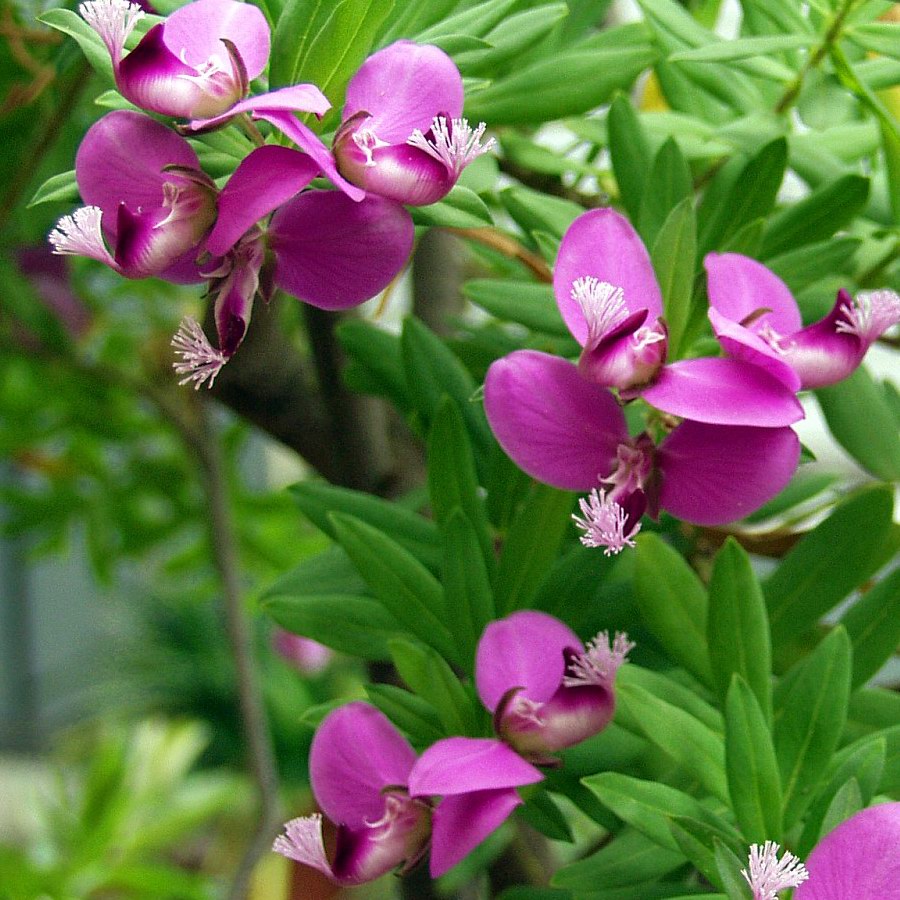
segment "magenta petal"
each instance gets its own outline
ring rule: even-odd
[[[774,376],[757,366],[737,360],[714,358],[681,360],[663,368],[655,384],[641,391],[641,396],[652,405],[671,414],[702,422],[717,424],[775,427],[792,424],[804,417],[803,409],[793,392]]]
[[[343,192],[353,200],[360,201],[366,196],[365,191],[349,182],[339,173],[332,153],[312,131],[289,112],[258,109],[255,117],[269,122],[276,127],[316,161],[325,175]]]
[[[724,316],[738,323],[761,308],[772,310],[758,321],[771,325],[781,335],[789,334],[800,328],[802,323],[797,305],[790,291],[782,280],[761,263],[743,255],[731,253],[720,254],[710,253],[705,258],[704,262],[708,275],[708,293],[710,304]]]
[[[349,82],[342,117],[343,122],[358,112],[367,112],[371,117],[365,123],[381,140],[391,144],[404,143],[416,129],[427,132],[434,117],[440,114],[453,118],[461,116],[463,105],[463,85],[459,71],[450,57],[436,46],[420,45],[410,41],[399,41],[369,56]]]
[[[399,204],[374,196],[357,203],[342,193],[331,191],[311,191],[300,195],[280,208],[273,217],[269,232],[269,244],[276,257],[275,282],[287,292],[317,307],[333,310],[354,307],[385,289],[406,263],[413,246],[414,227],[409,213]]]
[[[488,371],[485,382],[485,408],[492,430],[506,453],[527,473],[540,480],[560,488],[586,490],[596,485],[598,478],[609,474],[615,460],[618,444],[628,439],[624,415],[610,392],[583,379],[574,365],[558,357],[534,351],[515,352],[493,363]]]
[[[826,835],[813,850],[806,863],[809,879],[793,892],[795,900],[895,900],[900,897],[900,801],[873,806],[858,812]]]
[[[406,784],[417,757],[412,747],[381,712],[364,702],[353,702],[335,710],[326,717],[315,734],[310,753],[310,777],[315,797],[325,814],[335,822],[354,828],[380,819],[386,806],[382,788]]]
[[[416,762],[409,776],[408,786],[411,796],[451,796],[477,791],[516,787],[537,782],[543,779],[543,774],[509,747],[498,740],[461,737],[452,737],[440,740],[427,749]]]
[[[212,129],[226,122],[239,113],[253,113],[256,117],[268,120],[277,126],[277,122],[268,118],[268,114],[283,114],[293,121],[298,121],[290,114],[294,112],[310,112],[320,116],[330,109],[330,103],[317,87],[311,84],[297,84],[266,93],[249,97],[236,103],[220,114],[213,117],[195,119],[188,123],[188,128],[195,131]]]
[[[430,873],[433,878],[438,878],[455,865],[499,827],[522,801],[514,789],[479,791],[459,796],[447,797],[441,801],[434,813],[432,823],[432,845],[430,861]]]
[[[651,322],[662,314],[662,295],[648,253],[640,238],[627,219],[613,209],[594,209],[578,217],[563,236],[554,270],[554,289],[558,305],[563,318],[573,335],[582,345],[586,344],[588,332],[586,321],[580,305],[571,295],[574,281],[589,276],[623,289],[625,306],[630,314],[644,308],[648,310],[648,318]]]
[[[160,208],[164,200],[163,184],[170,179],[162,169],[171,165],[199,168],[198,158],[188,143],[166,126],[139,112],[122,110],[109,113],[91,127],[80,144],[76,157],[75,168],[79,189],[84,203],[100,207],[104,215],[104,226],[110,228],[118,213],[119,204],[123,202],[132,210]]]
[[[251,4],[229,0],[195,0],[174,11],[165,21],[165,42],[171,51],[193,68],[201,68],[212,58],[218,58],[227,66],[227,53],[221,39],[229,40],[235,45],[250,79],[256,78],[264,69],[268,59],[270,47],[270,33],[265,17],[259,9]]]
[[[242,235],[260,219],[275,209],[307,185],[318,174],[319,166],[307,155],[285,147],[266,145],[251,152],[240,164],[220,194],[218,200],[218,216],[215,227],[207,239],[206,246],[216,256],[228,251]]]
[[[720,313],[715,307],[709,307],[708,315],[717,339],[729,356],[761,367],[778,379],[792,392],[800,389],[800,378],[792,365],[785,361],[785,357],[752,331]]]
[[[478,693],[486,708],[493,712],[504,695],[512,688],[522,688],[528,699],[541,703],[550,699],[561,685],[565,669],[564,651],[569,648],[581,653],[583,646],[578,637],[567,625],[550,615],[534,611],[520,611],[491,623],[486,627],[478,644],[476,655],[475,677]]]
[[[787,485],[799,462],[800,443],[793,429],[714,425],[685,421],[667,437],[657,451],[657,465],[661,474],[660,505],[674,516],[699,525],[721,525],[743,518],[769,500]]]

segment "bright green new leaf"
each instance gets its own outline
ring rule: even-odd
[[[492,225],[493,221],[490,211],[481,198],[473,191],[457,183],[442,200],[427,206],[415,207],[411,210],[414,222],[419,225],[456,228],[478,228]]]
[[[27,205],[28,209],[40,204],[50,202],[59,202],[74,203],[80,201],[80,194],[75,175],[75,170],[70,170],[50,177],[39,187]]]
[[[462,291],[473,302],[500,320],[517,322],[535,331],[564,337],[570,334],[561,316],[554,297],[552,286],[511,279],[477,279],[466,282]]]

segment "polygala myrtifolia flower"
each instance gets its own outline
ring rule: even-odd
[[[334,711],[323,720],[313,740],[310,755],[310,779],[317,803],[336,829],[327,851],[321,814],[289,821],[272,849],[320,871],[338,884],[350,885],[372,880],[398,867],[412,868],[431,846],[430,873],[436,878],[452,867],[506,820],[521,801],[515,788],[542,780],[542,774],[508,747],[495,740],[457,737],[440,740],[417,758],[414,750],[382,713],[365,703],[353,702]]]
[[[334,153],[341,176],[366,191],[412,205],[434,204],[451,190],[465,166],[494,146],[493,138],[482,144],[484,122],[473,129],[462,116],[463,84],[459,71],[450,57],[437,47],[400,40],[370,56],[349,81],[341,125],[334,139]]]
[[[187,319],[173,342],[181,359],[175,370],[198,387],[208,379],[210,386],[217,373],[237,349],[246,334],[256,293],[268,301],[277,287],[316,307],[336,311],[356,306],[383,290],[405,265],[413,246],[414,228],[411,217],[401,205],[379,197],[367,197],[358,203],[337,191],[303,190],[319,172],[319,164],[306,154],[286,147],[268,145],[255,149],[241,163],[218,196],[218,217],[204,247],[214,258],[204,270],[215,296],[215,316],[219,347],[213,349],[194,320]],[[266,224],[256,224],[275,211]]]
[[[264,71],[269,55],[271,37],[265,17],[256,6],[234,0],[197,0],[174,11],[163,23],[153,26],[130,53],[124,53],[125,42],[144,13],[137,4],[122,0],[89,0],[78,7],[85,21],[100,35],[110,55],[117,87],[124,97],[141,108],[168,116],[201,119],[218,118],[208,126],[212,127],[238,113],[262,109],[307,111],[322,116],[331,106],[322,93],[312,85],[295,85],[244,100],[251,81]]]
[[[761,263],[740,254],[707,254],[705,265],[708,275],[709,317],[720,343],[731,356],[753,363],[765,369],[793,390],[828,386],[845,378],[858,367],[871,344],[889,328],[900,322],[900,296],[889,289],[862,293],[854,299],[844,290],[838,292],[836,303],[829,314],[818,322],[803,328],[798,305],[783,281]]]
[[[586,532],[587,543],[615,552],[630,544],[645,511],[655,518],[662,508],[679,518],[701,525],[725,524],[748,515],[785,487],[799,462],[800,442],[790,427],[777,427],[779,417],[773,410],[770,428],[729,423],[744,394],[724,389],[705,402],[705,413],[722,410],[721,422],[684,420],[657,444],[647,432],[631,437],[621,405],[609,390],[583,378],[576,367],[562,358],[524,349],[493,362],[485,379],[485,408],[491,428],[504,450],[526,473],[546,483],[568,490],[590,491],[599,480],[603,489],[582,506],[582,519],[576,520]]]
[[[82,255],[103,262],[127,278],[141,278],[154,275],[181,282],[200,281],[200,274],[194,262],[216,215],[215,186],[199,166],[197,155],[186,141],[164,125],[134,111],[115,111],[103,117],[89,129],[76,154],[75,173],[81,197],[88,205],[61,219],[49,239],[56,253]]]
[[[662,318],[662,296],[649,255],[631,224],[619,213],[609,208],[589,211],[576,219],[563,236],[554,270],[554,292],[564,322],[583,348],[577,367],[584,378],[601,386],[617,389],[624,400],[640,396],[662,411],[702,422],[769,427],[787,425],[803,417],[793,391],[763,369],[741,361],[716,358],[685,359],[666,365],[668,338]]]
[[[753,900],[777,900],[780,891],[799,886],[810,876],[799,858],[787,851],[779,858],[780,845],[768,840],[763,846],[752,844],[750,851],[747,870],[741,870],[741,874],[750,886],[753,893]]]
[[[495,730],[500,738],[532,762],[554,764],[558,761],[548,755],[576,744],[600,732],[612,719],[615,706],[614,685],[616,674],[634,645],[624,634],[617,633],[611,644],[607,632],[600,632],[586,647],[568,626],[548,614],[532,611],[520,611],[488,625],[479,642],[476,655],[475,681],[479,695],[487,709],[493,713]]]

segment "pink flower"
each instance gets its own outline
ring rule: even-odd
[[[829,314],[817,323],[803,327],[798,306],[785,283],[761,263],[740,254],[710,254],[705,258],[710,302],[709,318],[720,343],[733,358],[753,363],[765,369],[791,389],[822,387],[836,383],[851,374],[860,364],[871,344],[889,328],[900,322],[900,296],[893,291],[883,290],[860,294],[853,300],[845,290],[839,291],[835,305]]]
[[[316,674],[323,671],[329,664],[333,657],[333,653],[331,649],[309,638],[292,634],[278,627],[273,634],[272,641],[275,650],[282,658],[294,666],[299,671],[306,674]]]
[[[615,706],[614,685],[616,674],[634,645],[622,634],[617,634],[611,644],[607,632],[600,633],[585,647],[569,626],[542,612],[520,611],[488,624],[477,647],[475,678],[478,692],[484,704],[494,715],[495,730],[502,740],[533,762],[552,762],[547,755],[576,744],[603,730],[612,718]]]
[[[456,737],[438,741],[417,759],[414,750],[382,713],[367,704],[355,701],[334,711],[325,718],[314,737],[310,755],[310,774],[314,795],[325,815],[336,825],[335,850],[329,859],[325,847],[320,814],[287,822],[284,835],[276,839],[273,850],[315,868],[339,884],[350,885],[372,880],[400,866],[411,868],[431,846],[430,872],[434,878],[444,873],[499,827],[521,802],[515,787],[540,781],[544,776],[509,748],[496,740]]]

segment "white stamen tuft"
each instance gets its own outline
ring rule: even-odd
[[[98,33],[110,53],[114,66],[118,64],[121,59],[125,43],[135,26],[146,15],[138,5],[127,0],[90,0],[79,5],[79,11],[84,20]]]
[[[176,373],[185,377],[179,381],[180,386],[194,381],[194,386],[197,390],[208,380],[208,387],[211,388],[217,375],[228,359],[222,352],[212,347],[198,322],[191,317],[185,317],[176,333],[173,337],[171,343],[180,359],[173,363]]]
[[[577,527],[585,532],[579,539],[585,547],[603,547],[605,556],[617,554],[627,546],[632,548],[636,545],[633,539],[641,529],[640,521],[626,533],[628,514],[617,502],[606,499],[606,491],[593,488],[587,498],[579,498],[579,505],[582,515],[572,515]]]
[[[836,332],[854,335],[867,344],[871,343],[889,328],[900,322],[900,295],[887,289],[871,292],[861,293],[850,303],[841,304],[840,311],[845,318],[836,323]]]
[[[662,342],[667,340],[667,334],[656,324],[649,326],[641,326],[634,334],[632,339],[635,343],[635,349],[639,351],[656,343]]]
[[[749,873],[741,869],[741,873],[750,886],[755,900],[777,900],[778,891],[796,887],[808,879],[808,872],[799,858],[786,851],[780,860],[778,859],[779,845],[772,841],[766,841],[764,845],[753,844],[750,849],[749,860]]]
[[[436,116],[432,122],[430,139],[417,128],[407,140],[407,143],[422,150],[445,165],[454,177],[458,177],[462,170],[477,157],[491,151],[495,145],[495,141],[492,137],[484,144],[480,143],[487,125],[483,121],[473,130],[466,118],[454,118],[448,121],[446,117]]]
[[[796,345],[796,341],[789,341],[783,336],[767,321],[761,326],[757,332],[758,336],[763,340],[779,355],[785,355]]]
[[[608,632],[604,630],[588,643],[585,652],[575,657],[569,664],[570,674],[563,677],[563,685],[567,687],[594,685],[612,689],[618,669],[627,661],[627,655],[636,645],[623,633],[617,631],[611,645]]]
[[[588,337],[585,347],[594,348],[607,333],[627,319],[628,313],[622,288],[590,276],[585,276],[572,281],[571,298],[577,302],[581,308],[588,326]]]
[[[369,129],[361,129],[353,133],[353,140],[356,145],[365,155],[366,158],[365,167],[371,167],[376,165],[373,155],[374,150],[384,147],[389,146],[389,144],[377,137],[375,133]]]
[[[272,849],[286,857],[310,866],[329,876],[332,871],[326,856],[322,831],[322,815],[317,813],[306,817],[295,818],[284,825],[285,833],[276,837]]]
[[[94,206],[88,206],[77,209],[73,214],[61,218],[48,238],[56,255],[81,255],[104,263],[116,269],[116,263],[106,247],[101,229],[102,213],[101,208]]]

